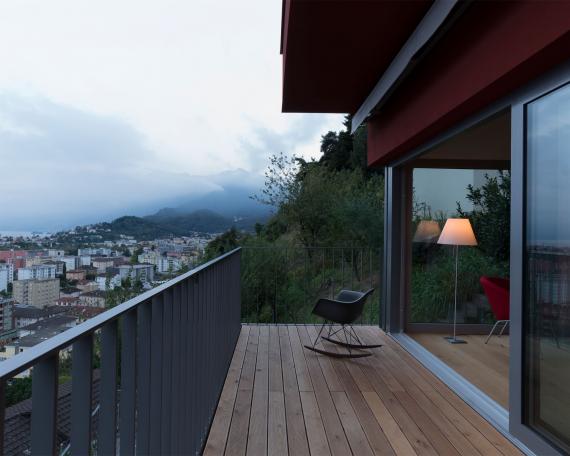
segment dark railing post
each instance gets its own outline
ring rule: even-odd
[[[56,454],[57,416],[58,388],[58,360],[59,354],[56,352],[39,361],[33,368],[32,377],[32,396],[34,400],[31,421],[31,452],[33,456],[39,456],[52,455]]]
[[[93,344],[93,336],[89,334],[76,341],[73,345],[72,352],[72,376],[73,380],[72,389],[71,420],[71,450],[73,454],[89,454],[91,445],[91,421],[92,399],[92,372]]]
[[[153,297],[152,301],[151,338],[151,364],[150,387],[150,415],[152,423],[149,429],[149,455],[160,454],[161,448],[161,430],[162,424],[161,420],[162,398],[162,381],[163,359],[163,295]]]
[[[146,455],[150,454],[150,433],[151,421],[150,417],[151,409],[150,405],[151,397],[151,325],[152,313],[151,302],[147,301],[140,305],[137,312],[138,327],[137,332],[137,410],[136,435],[136,444],[137,454]]]
[[[171,434],[172,388],[172,379],[173,381],[172,369],[173,365],[172,360],[172,352],[173,346],[172,341],[173,333],[172,335],[173,324],[172,320],[173,314],[173,296],[172,289],[168,289],[163,296],[163,322],[162,345],[162,375],[161,390],[157,390],[157,394],[162,395],[161,404],[161,414],[159,415],[161,420],[160,454],[171,454],[171,450],[170,446],[171,440]]]
[[[116,422],[117,370],[117,320],[113,320],[105,325],[101,331],[101,368],[100,393],[100,409],[98,451],[101,454],[115,455],[116,451],[117,431]]]
[[[120,421],[119,425],[120,433],[120,454],[128,456],[133,455],[135,451],[136,413],[136,367],[137,369],[136,356],[137,318],[137,310],[135,309],[126,314],[122,319],[121,334],[121,373],[120,404],[119,408],[120,416]]]

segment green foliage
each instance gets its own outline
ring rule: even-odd
[[[248,235],[241,233],[233,226],[231,229],[220,235],[210,242],[208,244],[205,249],[204,256],[204,260],[208,261],[226,253],[236,248],[240,245],[242,239]]]
[[[488,255],[495,258],[499,261],[508,261],[510,253],[510,230],[511,180],[510,171],[500,172],[498,177],[485,176],[486,182],[481,188],[475,188],[470,184],[467,189],[467,199],[473,203],[474,208],[473,212],[464,212],[458,202],[458,214],[463,217],[469,217],[481,249]]]
[[[379,286],[380,249],[383,235],[383,175],[366,170],[366,130],[360,128],[355,136],[350,134],[350,117],[346,118],[344,131],[329,132],[321,138],[321,159],[308,161],[279,153],[271,156],[262,193],[252,198],[275,208],[275,213],[266,223],[255,227],[255,236],[243,234],[233,229],[213,240],[206,249],[205,259],[210,259],[240,246],[244,247],[242,254],[242,319],[247,322],[309,322],[316,321],[311,311],[317,298],[325,296],[332,297],[343,287],[362,289]],[[378,321],[378,291],[366,307],[365,321]]]
[[[5,406],[9,407],[17,403],[27,399],[31,397],[32,393],[32,380],[31,375],[30,377],[20,378],[14,378],[8,381],[6,388],[5,399],[6,403]]]
[[[429,322],[448,321],[450,308],[454,301],[455,258],[452,251],[452,247],[436,245],[430,255],[430,260],[424,263],[416,261],[412,269],[411,292],[412,301],[411,306],[411,322]],[[477,248],[462,247],[459,254],[458,287],[458,302],[463,303],[472,301],[475,295],[482,293],[479,281],[481,275],[502,276],[508,273],[508,264],[498,262]],[[491,318],[490,314],[485,316],[487,320]]]

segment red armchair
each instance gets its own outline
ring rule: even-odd
[[[510,283],[508,279],[493,277],[482,276],[480,279],[481,284],[487,297],[496,320],[497,320],[494,325],[485,342],[486,345],[494,332],[497,326],[502,323],[503,326],[499,334],[500,337],[510,322]]]

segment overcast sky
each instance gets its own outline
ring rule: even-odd
[[[233,176],[256,183],[267,164],[267,157],[274,152],[318,157],[320,135],[331,129],[340,129],[342,116],[281,114],[281,58],[279,54],[281,0],[159,0],[20,0],[0,2],[0,155],[2,172],[0,179],[0,230],[45,228],[95,220],[117,214],[144,212],[173,198],[217,189]]]

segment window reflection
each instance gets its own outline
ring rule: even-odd
[[[570,87],[566,86],[527,105],[527,196],[526,241],[527,271],[525,312],[526,356],[526,413],[528,424],[557,442],[562,449],[570,452]]]

